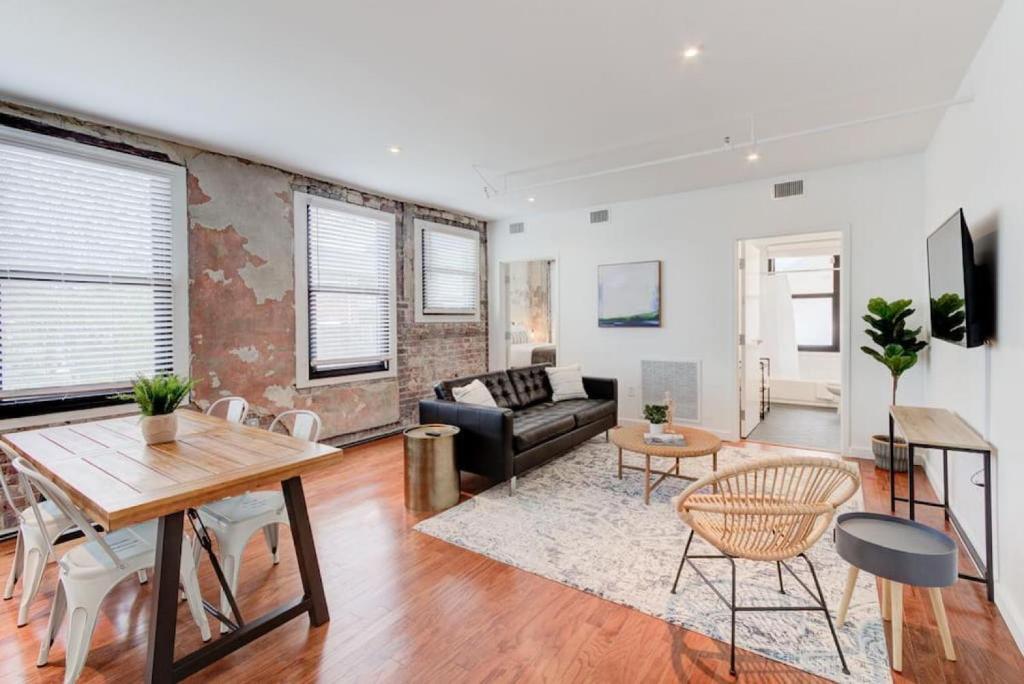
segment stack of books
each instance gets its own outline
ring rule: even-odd
[[[644,433],[644,442],[651,445],[678,446],[686,446],[686,439],[682,434],[670,433],[662,433],[658,434],[652,433]]]

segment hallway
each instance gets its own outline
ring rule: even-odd
[[[773,403],[770,410],[759,424],[748,436],[748,440],[782,445],[840,452],[840,418],[836,409]]]

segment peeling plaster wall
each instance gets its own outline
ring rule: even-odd
[[[387,432],[417,421],[417,400],[432,394],[432,384],[441,379],[487,371],[486,224],[480,220],[440,210],[406,203],[226,155],[198,149],[70,117],[0,102],[0,124],[50,126],[48,133],[111,146],[126,146],[150,156],[160,155],[187,168],[189,242],[191,375],[201,381],[194,395],[200,408],[222,395],[243,395],[264,423],[283,410],[307,407],[318,412],[325,422],[322,437],[350,441]],[[397,307],[398,379],[341,384],[300,390],[295,387],[293,191],[304,191],[394,213],[397,219]],[[414,218],[474,229],[481,233],[481,321],[477,323],[414,323]]]

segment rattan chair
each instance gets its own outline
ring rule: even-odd
[[[735,675],[735,629],[737,612],[780,610],[823,611],[833,637],[845,674],[849,671],[813,565],[805,553],[829,528],[837,509],[855,493],[861,484],[856,466],[837,459],[821,457],[763,459],[730,467],[708,475],[693,483],[675,501],[679,516],[691,529],[672,589],[674,594],[686,562],[731,610],[730,672]],[[736,566],[735,559],[776,562],[781,593],[785,593],[782,577],[783,566],[811,596],[815,603],[809,606],[736,606]],[[693,559],[728,559],[732,567],[731,600],[727,599],[694,563]],[[810,570],[814,592],[785,562],[796,557],[802,557]],[[722,555],[689,555],[694,533],[719,550]]]

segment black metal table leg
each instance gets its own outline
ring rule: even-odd
[[[310,601],[309,613],[311,625],[316,626],[324,624],[330,619],[307,509],[300,477],[294,477],[282,482],[282,488],[288,512],[291,530],[305,599]]]
[[[908,473],[909,489],[908,500],[909,508],[909,516],[910,520],[915,520],[915,507],[914,460],[914,445],[908,442]]]
[[[943,449],[943,509],[945,521],[949,521],[949,501],[948,478],[948,449]]]
[[[895,513],[896,507],[895,477],[894,462],[894,435],[895,429],[893,417],[890,412],[889,419],[889,456],[890,494],[891,512]]]
[[[153,587],[153,607],[150,624],[147,661],[145,681],[152,684],[169,684],[175,680],[173,672],[180,570],[184,513],[180,511],[161,517],[158,522]]]
[[[987,597],[990,602],[994,601],[993,553],[992,510],[991,471],[991,451],[986,451],[983,456],[984,462],[985,494],[985,531],[986,560],[984,572],[987,592]]]

